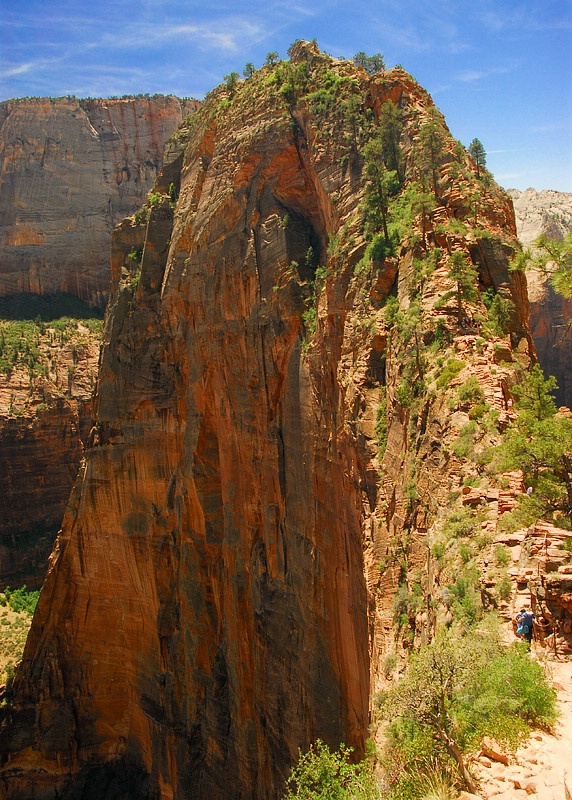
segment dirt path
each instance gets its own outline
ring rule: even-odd
[[[481,756],[475,765],[475,773],[480,780],[481,797],[497,800],[516,800],[523,797],[532,800],[572,800],[572,661],[546,661],[547,671],[558,692],[558,708],[560,716],[553,735],[540,731],[534,732],[528,741],[515,754],[506,765],[497,760]]]

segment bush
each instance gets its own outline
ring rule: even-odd
[[[302,798],[302,800],[376,800],[378,796],[371,766],[368,761],[351,763],[352,748],[341,744],[338,751],[331,751],[327,744],[318,739],[306,753],[299,752],[298,764],[292,768],[290,776],[286,784],[287,791],[284,795],[285,800],[293,798]]]
[[[463,507],[450,512],[446,519],[443,528],[443,533],[448,539],[455,538],[459,538],[467,536],[474,532],[476,524],[476,520],[471,510],[467,507]]]
[[[14,590],[6,587],[4,594],[10,608],[16,612],[24,611],[31,615],[35,610],[39,598],[40,590],[28,591],[26,585]]]
[[[453,359],[449,359],[446,364],[441,374],[437,380],[437,387],[444,390],[450,383],[461,371],[466,365],[464,361]]]
[[[466,459],[473,452],[474,446],[474,437],[477,432],[477,423],[472,419],[470,422],[463,426],[459,432],[458,436],[451,446],[454,453],[461,459]]]
[[[495,559],[498,565],[504,567],[508,565],[510,557],[508,552],[506,548],[501,544],[497,544],[494,551]]]
[[[380,403],[378,407],[375,431],[378,446],[379,458],[382,459],[385,453],[387,442],[388,427],[387,420],[387,403],[385,393],[380,399]]]
[[[485,398],[484,393],[476,376],[470,376],[458,389],[457,393],[460,404],[479,403],[485,403]]]
[[[505,601],[509,598],[512,591],[512,583],[509,576],[506,571],[502,575],[497,585],[497,590],[500,598]]]
[[[302,318],[304,326],[307,336],[311,336],[315,333],[317,321],[317,310],[315,306],[312,306],[302,313]]]

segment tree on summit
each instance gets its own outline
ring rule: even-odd
[[[474,138],[468,147],[468,151],[477,168],[477,177],[481,178],[481,171],[485,169],[486,165],[486,150],[478,138]]]
[[[385,70],[385,64],[384,59],[381,53],[379,53],[369,56],[363,51],[359,51],[353,58],[355,64],[364,68],[368,75],[372,76]]]

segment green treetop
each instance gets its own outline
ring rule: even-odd
[[[359,51],[353,58],[354,63],[359,66],[363,67],[370,76],[374,75],[385,70],[385,66],[384,59],[381,53],[379,53],[369,56],[363,51]]]
[[[478,138],[474,138],[470,144],[468,150],[469,154],[475,163],[477,170],[477,177],[481,178],[481,172],[486,168],[486,150]]]
[[[478,275],[477,269],[471,264],[467,260],[464,254],[460,251],[454,251],[449,258],[449,270],[446,276],[455,284],[455,288],[444,294],[442,300],[446,301],[452,297],[455,297],[457,304],[458,316],[460,320],[464,312],[464,303],[469,302],[474,302],[478,296],[478,289],[477,287]]]

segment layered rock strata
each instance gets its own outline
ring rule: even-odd
[[[197,109],[197,101],[182,101],[171,95],[117,99],[37,98],[0,102],[0,296],[23,292],[46,294],[69,292],[95,305],[104,306],[109,290],[109,248],[112,231],[117,222],[140,206],[158,174],[165,144],[185,115]]]
[[[2,728],[2,798],[50,798],[278,798],[296,754],[318,737],[334,746],[343,740],[362,754],[369,727],[371,697],[379,684],[392,630],[392,602],[398,585],[426,565],[430,531],[461,469],[451,446],[468,416],[462,404],[452,413],[446,401],[477,364],[491,403],[504,413],[513,375],[510,360],[532,358],[525,279],[507,269],[516,242],[511,200],[493,186],[475,212],[468,199],[479,186],[474,167],[438,120],[443,146],[429,172],[436,203],[416,206],[393,257],[379,258],[364,223],[364,173],[360,147],[374,131],[388,99],[401,111],[399,141],[408,187],[419,174],[418,144],[436,118],[430,97],[400,68],[370,79],[362,70],[298,42],[289,64],[265,68],[231,92],[219,88],[170,143],[152,203],[117,229],[112,254],[114,288],[106,322],[92,438],[60,534]],[[504,336],[478,337],[485,288],[514,301]],[[461,312],[448,264],[456,250],[474,267],[476,290]],[[390,322],[385,305],[390,292],[396,317]],[[455,362],[450,381],[438,379]]]

